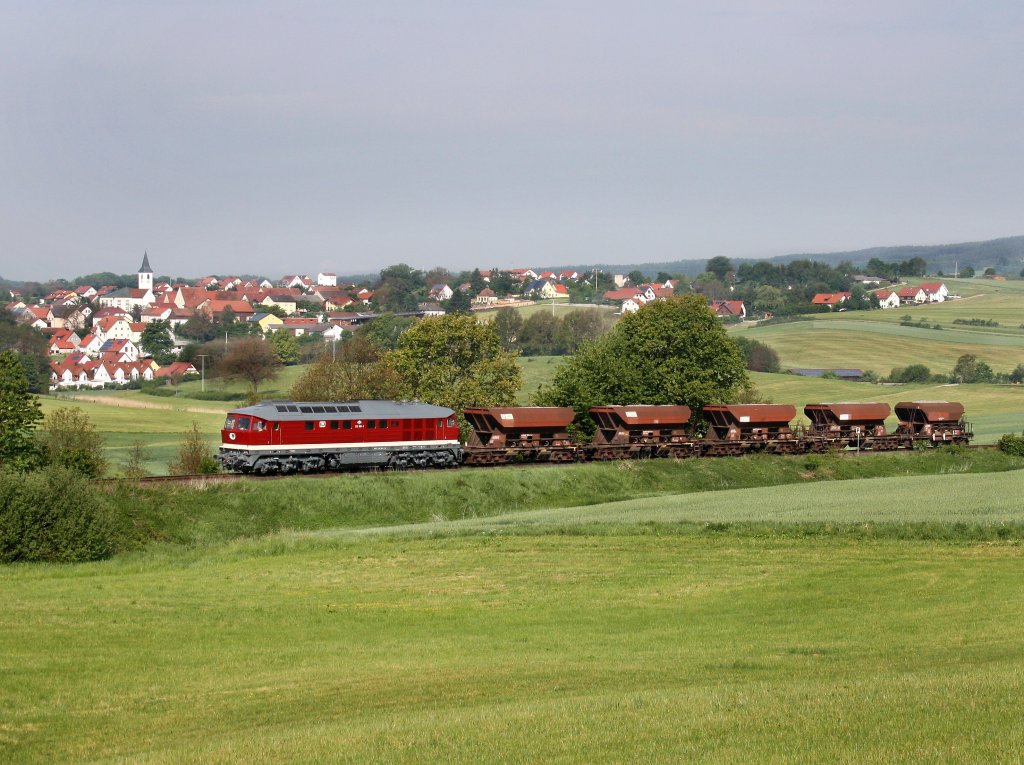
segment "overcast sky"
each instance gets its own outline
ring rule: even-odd
[[[146,249],[155,271],[175,275],[308,272],[367,273],[396,262],[449,268],[664,261],[725,255],[735,257],[987,239],[1024,233],[1024,42],[1024,4],[1017,2],[740,2],[493,2],[460,0],[345,2],[0,0],[0,276],[42,279],[101,271],[135,272]]]

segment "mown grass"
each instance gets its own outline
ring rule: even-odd
[[[468,528],[438,521],[397,535],[378,532],[287,533],[184,552],[167,548],[94,565],[14,566],[0,570],[0,758],[13,762],[548,762],[845,762],[942,761],[1015,762],[1024,747],[1017,704],[1023,685],[1021,508],[1003,502],[1024,474],[1016,473],[896,478],[717,492],[542,513]],[[964,514],[962,489],[982,523],[994,529],[1016,522],[1008,539],[975,544],[973,534],[956,532]],[[932,520],[934,535],[864,534],[870,523],[848,521],[888,508],[879,529]],[[848,461],[816,458],[804,470],[843,470]],[[325,498],[342,494],[327,481],[305,481]],[[611,467],[628,479],[635,469]]]
[[[973,354],[999,372],[1010,372],[1017,364],[1024,363],[1024,333],[1001,335],[950,329],[937,330],[903,326],[879,321],[845,319],[818,319],[758,327],[746,325],[735,328],[734,332],[768,344],[778,353],[782,367],[840,368],[858,368],[886,375],[894,368],[923,363],[936,373],[950,373],[960,355]]]
[[[530,357],[519,357],[518,362],[522,371],[523,377],[518,398],[519,405],[527,405],[531,403],[531,398],[539,388],[550,383],[559,365],[567,359],[563,356],[532,356]]]
[[[731,330],[769,344],[779,353],[783,366],[836,368],[855,367],[886,374],[894,367],[923,362],[935,372],[950,372],[960,354],[973,353],[999,371],[1008,372],[1024,360],[1024,282],[997,282],[973,280],[944,280],[953,292],[963,295],[963,299],[880,311],[815,314],[813,320],[758,327],[744,324]],[[992,320],[999,323],[999,327],[974,327],[952,324],[956,318]],[[916,322],[924,320],[928,327],[901,326],[900,322],[907,314]]]
[[[1024,334],[1021,325],[1024,319],[1024,281],[1008,282],[998,282],[983,280],[943,280],[954,293],[962,295],[962,299],[868,312],[849,312],[814,315],[825,320],[842,321],[852,319],[899,324],[907,314],[916,322],[923,319],[930,325],[941,324],[946,330],[955,329],[977,334],[1004,334],[1018,337]],[[974,318],[998,322],[999,327],[970,327],[952,324],[956,318],[969,319]]]
[[[128,546],[145,547],[155,541],[189,547],[217,544],[246,536],[260,536],[284,530],[312,530],[390,526],[494,517],[512,512],[595,505],[611,501],[803,483],[893,476],[991,473],[1024,467],[1024,460],[990,450],[943,449],[937,451],[860,456],[756,457],[680,461],[663,460],[523,469],[510,468],[437,472],[371,473],[216,484],[204,488],[126,485],[113,489],[111,497],[132,530]]]

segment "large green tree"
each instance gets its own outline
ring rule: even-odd
[[[34,433],[37,424],[42,418],[39,402],[30,394],[26,374],[17,352],[8,350],[0,353],[0,469],[27,470],[36,467],[39,461],[39,453]]]
[[[401,395],[458,410],[468,406],[501,406],[514,404],[521,382],[521,372],[514,353],[503,350],[497,333],[492,323],[479,323],[474,316],[447,315],[422,319],[398,337],[397,348],[388,356],[402,380]]]
[[[706,404],[727,402],[749,387],[744,355],[699,295],[687,295],[649,304],[633,314],[623,317],[613,330],[592,343],[585,344],[559,367],[551,385],[541,390],[535,398],[538,404],[572,406],[577,412],[579,422],[584,423],[590,406],[613,404],[685,404],[696,410]]]
[[[17,360],[24,370],[26,376],[29,392],[44,393],[48,389],[50,373],[47,342],[46,337],[37,329],[17,323],[10,312],[0,310],[0,350],[12,350],[17,352]]]
[[[734,269],[730,259],[724,256],[715,256],[707,261],[705,268],[706,272],[712,274],[720,281],[725,281],[728,273]]]
[[[140,344],[143,351],[151,355],[156,362],[161,365],[167,365],[175,360],[174,343],[169,322],[157,320],[147,324],[141,335]]]
[[[339,401],[365,399],[391,399],[401,396],[401,379],[389,360],[372,341],[361,335],[341,343],[339,347],[321,356],[319,360],[308,366],[290,390],[290,398],[299,401]]]
[[[502,348],[508,351],[512,351],[518,348],[519,336],[524,323],[521,313],[513,307],[505,307],[498,310],[492,321],[499,338]]]
[[[230,380],[243,380],[250,385],[250,398],[256,400],[260,384],[277,377],[281,364],[272,345],[263,339],[251,338],[243,338],[232,343],[217,364],[217,369],[222,376]]]

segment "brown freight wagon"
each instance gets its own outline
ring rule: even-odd
[[[958,402],[936,401],[898,402],[894,408],[899,421],[897,433],[911,438],[916,441],[925,441],[934,445],[945,443],[968,443],[973,436],[972,426],[964,420],[964,406]]]
[[[892,411],[888,403],[869,403],[835,402],[829,403],[807,404],[803,411],[810,421],[807,436],[812,439],[825,439],[834,445],[845,446],[853,445],[861,449],[893,449],[899,446],[899,440],[886,434],[885,421]]]
[[[572,461],[578,456],[567,429],[576,414],[570,407],[470,407],[462,413],[472,429],[464,449],[466,465],[502,464],[520,460],[537,462]]]
[[[790,425],[796,414],[795,406],[786,404],[746,404],[742,405],[709,405],[702,408],[709,425],[705,438],[703,453],[712,456],[734,455],[755,451],[774,453],[794,453],[804,450],[803,442],[798,440]]]
[[[585,451],[589,458],[597,460],[655,457],[685,457],[693,455],[695,449],[689,426],[691,411],[686,405],[639,405],[635,406],[602,406],[592,407],[589,412],[597,427],[593,442]]]

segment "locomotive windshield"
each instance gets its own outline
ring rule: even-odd
[[[233,415],[228,415],[225,422],[223,430],[231,430],[234,428],[235,418]]]

